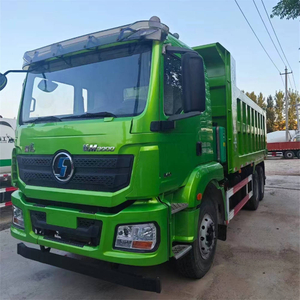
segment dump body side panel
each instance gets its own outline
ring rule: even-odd
[[[212,111],[212,117],[213,125],[225,127],[227,139],[227,161],[224,165],[225,173],[234,173],[241,168],[254,162],[258,162],[264,159],[266,143],[265,112],[256,104],[236,87],[235,62],[230,53],[222,46],[218,43],[196,47],[193,48],[203,57],[206,66],[210,88]]]

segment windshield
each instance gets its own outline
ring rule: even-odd
[[[52,62],[45,63],[29,73],[27,77],[22,107],[21,123],[27,123],[39,121],[47,122],[56,120],[86,118],[112,116],[116,117],[123,116],[135,116],[143,112],[146,105],[148,93],[151,62],[151,44],[141,44],[134,43],[97,51],[95,50],[79,55],[59,59]]]

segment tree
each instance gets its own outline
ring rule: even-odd
[[[257,103],[261,108],[265,110],[266,109],[265,98],[264,98],[262,93],[260,91],[260,93],[257,98]]]
[[[285,124],[283,116],[284,102],[284,95],[282,91],[279,91],[275,93],[275,130],[282,130],[285,128]]]
[[[254,92],[254,91],[250,93],[246,92],[246,95],[256,103],[257,103],[257,97]]]
[[[296,108],[296,104],[300,103],[300,97],[298,93],[296,92],[290,92],[289,95],[288,115],[288,129],[291,130],[296,130],[297,128],[297,123]]]
[[[294,19],[300,16],[300,0],[280,0],[277,4],[277,5],[273,7],[271,17],[278,16],[280,17],[280,19],[286,18],[287,19]]]
[[[275,123],[275,115],[274,104],[272,96],[270,95],[267,99],[266,117],[267,133],[272,132],[274,131]]]

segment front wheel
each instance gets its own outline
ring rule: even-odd
[[[192,245],[192,250],[188,254],[177,261],[177,268],[180,273],[186,277],[197,279],[202,278],[208,271],[212,265],[215,253],[217,242],[217,231],[218,227],[217,214],[215,206],[213,202],[209,197],[205,197],[200,207],[200,212],[198,226],[198,233],[197,238]]]

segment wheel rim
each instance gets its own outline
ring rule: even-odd
[[[290,152],[288,152],[287,155],[288,158],[292,158],[293,156],[294,155]]]
[[[216,236],[215,227],[215,225],[210,215],[206,214],[205,214],[202,220],[199,231],[199,243],[200,253],[203,259],[208,259],[210,256],[214,248]]]

